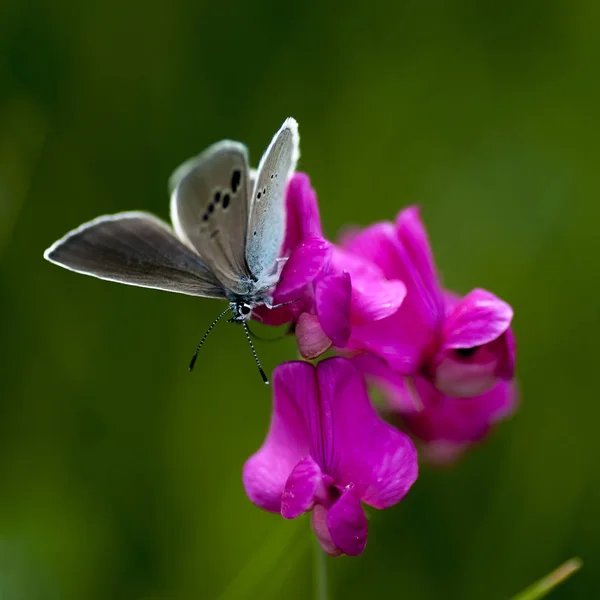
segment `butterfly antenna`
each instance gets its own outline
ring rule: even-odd
[[[267,385],[269,385],[269,381],[262,367],[254,346],[251,339],[248,326],[246,322],[242,322],[246,336],[246,337],[250,346],[256,363],[263,381]]]
[[[213,322],[207,330],[199,343],[191,360],[188,369],[190,371],[194,370],[193,369],[199,353],[206,339],[214,327],[222,317],[226,315],[230,311],[229,307],[219,315]]]

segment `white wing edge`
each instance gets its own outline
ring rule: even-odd
[[[196,252],[192,244],[185,234],[182,226],[180,221],[177,209],[177,186],[171,191],[170,206],[170,217],[173,227],[176,236],[189,248],[193,251]]]
[[[185,244],[193,250],[193,246],[185,234],[181,225],[177,209],[177,191],[179,183],[199,165],[207,156],[216,152],[225,147],[234,147],[246,156],[246,161],[248,164],[248,152],[246,146],[240,142],[229,140],[223,140],[213,144],[199,154],[188,159],[175,169],[169,178],[168,187],[170,194],[170,216],[174,231],[178,238]],[[251,194],[252,190],[248,188],[248,193]]]
[[[61,262],[51,258],[50,254],[64,243],[71,238],[100,223],[110,221],[116,221],[129,218],[144,218],[152,220],[158,225],[164,228],[167,232],[176,237],[172,228],[164,221],[158,217],[150,213],[143,211],[127,211],[110,215],[103,215],[85,223],[70,231],[44,251],[43,257],[51,263],[59,266],[73,272],[90,276],[100,280],[109,281],[134,287],[138,287],[166,291],[162,288],[148,285],[136,284],[108,277],[97,275],[88,271],[73,268]],[[194,254],[198,254],[195,251],[191,250]]]
[[[298,123],[293,117],[288,117],[277,132],[273,137],[269,145],[263,154],[257,169],[255,170],[256,175],[255,184],[258,179],[258,175],[262,169],[265,161],[281,132],[287,129],[291,132],[293,149],[292,154],[292,162],[289,173],[287,175],[288,181],[295,172],[298,161],[300,157]],[[254,198],[254,194],[255,190],[253,188],[251,198]]]

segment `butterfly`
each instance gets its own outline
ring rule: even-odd
[[[249,169],[247,148],[240,142],[226,140],[216,143],[183,164],[174,172],[169,181],[171,195],[170,212],[173,227],[152,214],[134,211],[99,217],[69,232],[46,250],[43,256],[49,261],[70,270],[103,279],[135,286],[152,288],[201,297],[228,300],[228,306],[210,326],[196,350],[189,367],[193,368],[199,351],[211,330],[222,317],[230,313],[230,322],[242,324],[264,383],[268,382],[250,338],[247,322],[253,309],[263,304],[272,308],[272,293],[279,279],[281,263],[278,259],[285,235],[285,190],[299,159],[299,139],[297,122],[292,118],[287,118],[262,156],[257,171]]]

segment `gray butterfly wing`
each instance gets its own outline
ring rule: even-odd
[[[257,286],[264,287],[275,284],[277,279],[277,259],[283,243],[285,232],[285,193],[287,184],[295,169],[299,154],[299,140],[297,124],[294,119],[288,118],[274,137],[261,160],[257,172],[252,194],[247,238],[246,259],[251,272],[257,280]]]
[[[150,214],[139,212],[125,212],[114,215],[101,217],[84,224],[53,244],[43,255],[46,259],[67,269],[99,278],[131,285],[158,289],[196,296],[215,298],[226,298],[221,285],[200,257],[176,237],[172,229],[164,222]]]
[[[197,157],[188,161],[176,170],[170,179],[171,195],[171,218],[177,235],[196,250],[225,288],[236,294],[248,294],[254,286],[252,275],[247,265],[245,252],[249,199],[247,150],[240,142],[222,141],[210,147]]]

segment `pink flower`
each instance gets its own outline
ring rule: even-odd
[[[404,375],[419,375],[429,380],[443,394],[456,397],[473,397],[492,389],[498,382],[512,379],[514,371],[514,339],[510,328],[513,312],[510,306],[488,291],[475,289],[462,298],[444,290],[440,285],[427,236],[416,207],[410,207],[399,213],[395,224],[386,222],[373,225],[347,239],[345,245],[346,250],[377,265],[388,279],[399,279],[405,282],[408,294],[400,309],[386,318],[354,328],[347,347],[354,350],[367,351],[385,360],[392,369]]]
[[[316,358],[332,346],[343,349],[347,344],[354,327],[364,326],[389,316],[398,310],[407,292],[404,283],[396,278],[388,279],[377,265],[368,260],[339,248],[323,237],[316,196],[305,173],[296,173],[290,181],[287,192],[287,221],[286,236],[282,251],[282,258],[285,262],[279,282],[273,294],[273,305],[283,305],[272,310],[261,305],[252,315],[258,320],[273,325],[293,323],[300,352],[305,358]]]
[[[428,240],[417,209],[413,207],[401,211],[395,223],[378,223],[348,238],[345,244],[346,250],[376,263],[388,278],[399,278],[406,282],[407,295],[400,309],[389,317],[362,327],[354,328],[347,347],[359,352],[354,362],[372,383],[381,390],[392,410],[401,417],[404,428],[422,443],[423,457],[435,462],[451,462],[470,445],[485,436],[493,425],[513,412],[516,405],[516,395],[512,379],[514,372],[514,338],[510,328],[513,312],[510,306],[486,290],[475,289],[463,298],[445,290],[440,285]]]
[[[364,353],[356,357],[353,362],[362,372],[370,383],[374,384],[383,394],[391,411],[400,417],[403,428],[420,442],[420,456],[431,463],[448,464],[454,461],[474,443],[486,436],[494,425],[512,414],[517,406],[516,390],[513,382],[500,381],[491,389],[471,398],[460,398],[447,396],[438,390],[426,376],[404,376],[393,370],[385,361],[372,355]]]
[[[289,362],[278,366],[273,373],[273,410],[270,428],[263,446],[246,463],[243,474],[244,487],[251,501],[264,510],[281,513],[284,518],[292,519],[310,510],[313,529],[323,549],[331,555],[359,555],[367,542],[367,522],[360,502],[381,509],[395,505],[405,496],[417,477],[416,451],[407,436],[382,420],[369,402],[363,378],[348,359],[337,357],[322,361],[316,367],[306,362]]]

